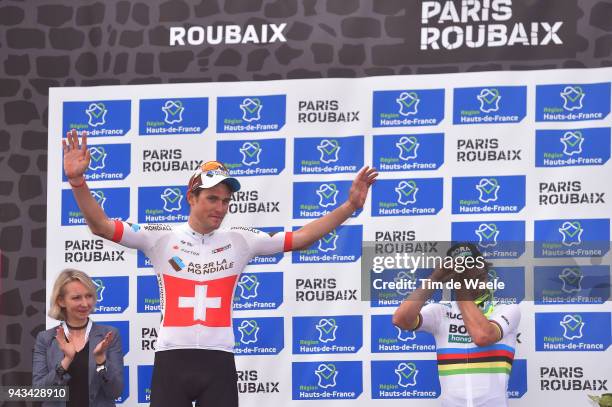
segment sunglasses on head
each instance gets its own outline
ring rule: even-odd
[[[229,174],[229,170],[225,167],[223,163],[216,161],[208,161],[206,162],[201,164],[200,166],[200,170],[203,174],[209,171],[219,171],[224,172]]]
[[[202,177],[212,177],[217,174],[220,174],[229,177],[229,170],[221,162],[217,161],[208,161],[201,164],[196,172],[192,177],[189,184],[189,190],[193,191],[195,189],[202,184]]]

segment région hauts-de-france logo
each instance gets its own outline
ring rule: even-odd
[[[336,184],[331,183],[329,184],[321,184],[315,193],[319,196],[319,206],[323,207],[323,208],[332,206],[336,205],[337,196],[339,192]]]
[[[263,149],[259,143],[255,141],[248,141],[243,143],[239,150],[242,156],[242,164],[247,166],[256,165],[260,163],[260,155]]]
[[[565,246],[572,246],[581,244],[581,238],[583,231],[580,221],[572,221],[574,222],[565,221],[558,230],[562,237],[562,244]]]
[[[238,329],[241,334],[240,342],[244,344],[249,344],[257,342],[257,336],[259,331],[259,327],[256,320],[243,320],[239,326]]]
[[[167,100],[162,107],[162,112],[163,110],[165,116],[164,119],[164,123],[170,124],[181,123],[183,120],[183,116],[184,108],[183,103],[179,100]]]
[[[418,113],[418,107],[420,100],[416,92],[402,92],[396,100],[399,106],[399,112],[402,116],[406,116],[415,115]]]
[[[569,294],[580,292],[582,290],[581,283],[584,277],[580,269],[575,267],[567,267],[569,268],[564,268],[558,277],[562,282],[562,291]]]
[[[334,229],[319,240],[318,246],[318,250],[322,252],[332,252],[336,250],[336,244],[339,237],[336,230]]]
[[[563,337],[569,340],[578,339],[583,338],[583,333],[582,331],[585,324],[582,319],[581,315],[577,314],[572,315],[567,313],[560,322],[560,324],[563,328],[564,332]]]
[[[331,388],[336,386],[336,379],[339,372],[334,364],[330,363],[321,363],[314,372],[318,378],[318,386],[322,388]]]
[[[578,131],[567,131],[560,140],[563,146],[563,154],[570,156],[582,153],[582,147],[584,140],[582,132]]]
[[[412,136],[408,137],[409,136],[402,136],[399,140],[395,145],[399,150],[399,158],[404,161],[406,161],[417,158],[418,150],[420,144],[416,137]]]
[[[179,188],[166,188],[163,192],[160,197],[163,201],[164,205],[163,209],[167,212],[181,211],[181,203],[183,198],[183,194]]]
[[[104,125],[106,122],[106,115],[108,111],[103,103],[91,103],[88,107],[85,112],[88,117],[88,124],[93,127],[96,127],[100,125]]]
[[[479,200],[484,203],[493,202],[498,201],[498,194],[500,186],[496,178],[482,178],[479,182],[475,187],[479,193]]]
[[[398,331],[397,335],[397,339],[403,342],[411,341],[412,340],[416,339],[416,332],[412,330],[403,330],[395,325],[396,330]]]
[[[239,106],[243,113],[242,118],[245,121],[250,123],[251,122],[260,120],[261,116],[260,115],[263,106],[259,98],[245,98]]]
[[[316,147],[320,154],[320,161],[326,164],[337,162],[339,158],[338,155],[341,149],[338,141],[334,139],[323,139]]]
[[[563,100],[563,108],[569,111],[579,110],[583,108],[583,101],[585,94],[580,86],[566,86],[560,94],[560,95]]]
[[[484,223],[479,225],[475,232],[479,239],[479,246],[484,247],[495,247],[497,244],[497,240],[499,233],[500,233],[496,224],[492,223],[488,224]]]
[[[398,184],[395,190],[398,195],[397,202],[402,205],[406,205],[416,203],[417,199],[417,193],[419,190],[415,181],[411,180],[409,181],[401,180]]]
[[[477,98],[480,103],[480,110],[484,113],[497,112],[499,109],[499,104],[501,97],[499,90],[494,88],[486,89],[488,88],[483,88],[477,96]]]
[[[99,302],[103,302],[104,300],[103,295],[104,291],[106,288],[103,281],[100,279],[91,279],[94,284],[96,288],[96,293],[97,301]]]
[[[338,326],[335,319],[331,318],[321,318],[315,327],[319,333],[319,341],[324,343],[331,342],[336,340],[336,333]]]
[[[89,149],[91,159],[88,168],[93,171],[105,168],[107,155],[105,148],[101,146],[90,146]]]
[[[240,288],[240,297],[244,299],[249,299],[256,298],[258,294],[257,291],[259,286],[259,282],[257,276],[251,275],[243,274],[240,279],[238,283],[238,287]]]
[[[418,369],[414,363],[409,363],[401,362],[396,366],[395,372],[398,377],[398,385],[405,388],[416,385],[416,378],[418,373]]]

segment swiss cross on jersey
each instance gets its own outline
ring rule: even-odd
[[[163,326],[170,327],[180,327],[191,326],[199,324],[210,327],[231,327],[231,313],[233,292],[237,276],[233,275],[223,278],[204,281],[197,281],[174,277],[163,274],[166,297],[166,307],[163,320]]]

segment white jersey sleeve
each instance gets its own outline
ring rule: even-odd
[[[251,256],[264,255],[269,255],[285,251],[290,251],[292,247],[292,232],[279,232],[272,235],[262,231],[253,228],[243,227],[234,227],[230,230],[237,233],[244,238],[246,245],[247,246]]]
[[[140,250],[149,256],[150,249],[152,249],[157,241],[162,236],[159,232],[170,231],[171,229],[169,226],[161,224],[149,225],[142,225],[119,221],[115,220],[115,229],[114,234],[111,240],[121,245],[126,247]]]
[[[442,324],[444,314],[448,309],[447,307],[441,304],[437,303],[431,303],[426,305],[421,309],[420,314],[420,318],[419,325],[416,330],[428,332],[432,334],[435,334]]]
[[[495,323],[500,327],[503,338],[512,333],[517,331],[521,316],[520,309],[517,304],[506,304],[502,305],[497,305],[489,318],[490,321]]]

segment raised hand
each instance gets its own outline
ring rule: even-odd
[[[77,130],[73,129],[67,133],[67,137],[66,140],[62,140],[63,151],[64,155],[64,171],[68,179],[77,179],[83,176],[89,165],[91,159],[89,150],[87,148],[87,132],[81,132],[82,138],[80,146]]]
[[[349,193],[348,201],[355,210],[361,209],[363,206],[367,197],[368,191],[370,187],[375,181],[378,173],[376,169],[365,166],[359,171],[352,184]]]
[[[98,343],[93,352],[93,354],[96,360],[96,363],[101,364],[106,360],[106,351],[110,345],[114,337],[113,333],[114,332],[110,331],[104,336],[103,340]]]
[[[60,349],[64,354],[65,358],[69,360],[68,364],[75,358],[76,350],[73,343],[67,341],[65,337],[64,331],[62,327],[58,326],[56,330],[56,338],[58,345]]]

